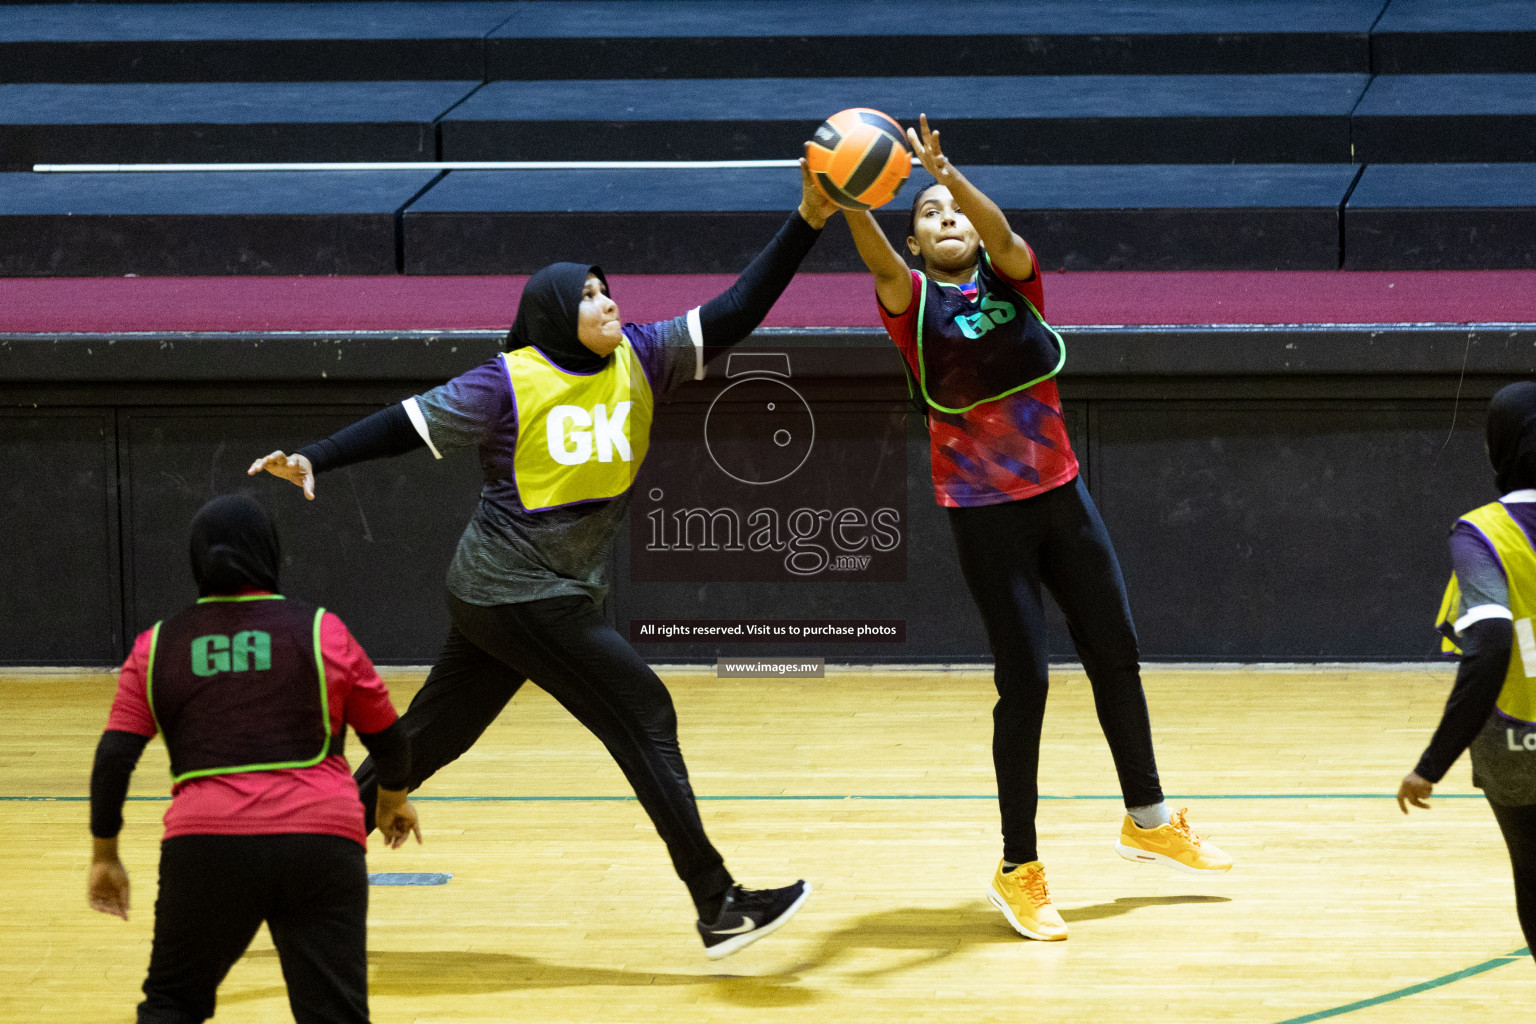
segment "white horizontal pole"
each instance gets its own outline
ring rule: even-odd
[[[762,168],[793,168],[799,162],[794,159],[766,160],[664,161],[502,161],[275,163],[83,164],[34,164],[32,170],[37,173],[142,173],[175,172],[352,171],[432,170],[437,171],[478,170],[656,170]]]

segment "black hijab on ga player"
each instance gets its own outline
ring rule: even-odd
[[[1490,403],[1486,431],[1488,453],[1496,475],[1496,484],[1501,495],[1517,490],[1536,487],[1536,383],[1520,382],[1505,386],[1496,393]]]
[[[517,313],[506,339],[507,352],[530,345],[536,347],[563,369],[577,373],[591,373],[606,366],[610,357],[600,356],[588,349],[579,341],[577,331],[578,312],[585,281],[589,274],[597,276],[607,291],[607,280],[600,267],[562,261],[544,267],[529,278],[521,297]]]
[[[232,594],[246,588],[277,592],[280,557],[279,537],[274,522],[262,506],[245,495],[234,494],[217,497],[205,504],[193,518],[190,534],[191,566],[200,597]]]

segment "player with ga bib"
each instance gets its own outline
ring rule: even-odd
[[[860,255],[874,276],[882,321],[903,355],[927,419],[936,500],[947,512],[965,580],[982,617],[995,661],[994,756],[1004,844],[988,896],[1020,934],[1045,941],[1066,939],[1067,926],[1052,904],[1036,844],[1037,772],[1048,672],[1042,586],[1050,591],[1067,618],[1114,761],[1127,810],[1116,847],[1122,857],[1202,873],[1229,870],[1233,860],[1192,831],[1183,811],[1169,815],[1158,777],[1133,625],[1118,561],[1069,443],[1055,379],[1065,362],[1065,343],[1043,318],[1043,292],[1033,251],[1012,230],[1002,211],[949,162],[923,116],[908,141],[934,181],[919,189],[913,204],[907,247],[924,268],[911,271],[868,212],[844,211]]]
[[[710,958],[722,957],[773,931],[801,906],[811,888],[804,882],[765,891],[738,887],[702,826],[679,745],[674,705],[663,682],[605,618],[606,566],[629,507],[630,488],[646,454],[656,399],[705,371],[705,347],[733,346],[761,323],[818,237],[832,207],[811,182],[801,160],[802,202],[773,239],[727,292],[679,317],[647,324],[623,323],[599,266],[553,263],[527,281],[504,353],[433,390],[406,400],[291,455],[278,451],[252,464],[298,484],[313,498],[315,473],[425,447],[436,457],[467,447],[477,447],[485,481],[479,503],[446,574],[451,625],[444,650],[401,721],[412,745],[411,790],[469,749],[527,679],[549,693],[601,740],[620,766],[664,842],[698,912],[698,930]],[[356,774],[365,799],[376,784],[374,766],[366,761]]]
[[[1443,600],[1438,620],[1445,653],[1462,655],[1456,679],[1440,723],[1415,768],[1401,783],[1397,802],[1406,815],[1409,804],[1426,809],[1431,792],[1463,751],[1470,748],[1474,785],[1482,789],[1504,837],[1512,860],[1518,919],[1528,944],[1536,956],[1536,630],[1536,551],[1531,540],[1536,534],[1536,383],[1524,382],[1503,387],[1491,401],[1486,430],[1487,447],[1501,499],[1464,514],[1453,526],[1449,540],[1454,571]]]
[[[123,666],[107,726],[97,748],[89,789],[93,852],[88,888],[92,908],[127,919],[130,883],[116,851],[130,775],[150,738],[162,735],[171,761],[172,799],[164,818],[152,949],[138,1024],[185,1024],[214,1016],[217,987],[266,921],[278,955],[297,1024],[368,1024],[366,942],[367,880],[364,814],[342,747],[349,724],[380,765],[381,785],[371,794],[368,815],[395,848],[420,828],[404,789],[410,753],[386,688],[339,617],[279,591],[280,546],[275,525],[262,507],[243,495],[225,495],[208,502],[193,519],[189,552],[200,599],[141,634]]]

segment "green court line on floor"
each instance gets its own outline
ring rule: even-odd
[[[696,800],[712,802],[753,801],[902,801],[997,800],[997,794],[866,794],[750,795],[696,795]],[[502,795],[478,796],[413,794],[411,799],[418,801],[449,802],[636,802],[635,796],[615,795],[540,795],[524,796]],[[1393,793],[1310,793],[1284,794],[1267,793],[1263,794],[1201,794],[1167,795],[1168,802],[1214,800],[1275,800],[1396,799]],[[81,795],[53,796],[0,796],[0,802],[86,802],[90,797]],[[1079,801],[1122,800],[1120,794],[1081,794],[1077,795],[1040,795],[1041,801]],[[1431,799],[1481,799],[1480,793],[1434,794]],[[155,796],[128,796],[127,800],[133,802],[164,802],[170,799],[169,795]]]
[[[1529,947],[1525,947],[1455,972],[1376,996],[1335,1007],[1285,1019],[1277,1024],[1308,1024],[1390,1002],[1454,983],[1531,956]],[[791,795],[697,796],[700,801],[815,801],[881,800],[994,800],[995,794],[901,794],[893,795]],[[633,796],[414,796],[414,800],[440,802],[635,802]],[[1242,799],[1284,800],[1291,799],[1394,799],[1396,794],[1376,793],[1310,794],[1216,794],[1169,796],[1168,800],[1199,799],[1203,800]],[[83,796],[0,796],[0,801],[23,802],[85,802],[90,798]],[[1114,794],[1084,794],[1064,796],[1040,796],[1041,800],[1112,800],[1121,798]],[[169,796],[130,796],[127,800],[145,802],[166,802]],[[1481,794],[1436,794],[1441,799],[1479,798]]]
[[[1459,981],[1529,957],[1531,953],[1529,946],[1512,952],[1433,979],[1376,996],[1336,1007],[1285,1019],[1277,1024],[1307,1024],[1397,1000]]]

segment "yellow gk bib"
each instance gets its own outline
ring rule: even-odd
[[[1496,705],[1504,715],[1526,722],[1536,721],[1536,632],[1531,619],[1536,612],[1536,553],[1524,531],[1500,502],[1493,502],[1467,514],[1461,518],[1476,527],[1489,541],[1501,563],[1508,583],[1509,606],[1513,619],[1514,643],[1505,680]],[[1459,582],[1453,572],[1443,599],[1438,624],[1442,626],[1453,623],[1461,601]],[[1449,653],[1460,650],[1447,638],[1441,646]]]
[[[647,451],[654,401],[651,386],[627,338],[615,351],[607,367],[591,375],[570,373],[555,365],[535,347],[524,347],[502,355],[514,398],[518,424],[513,466],[521,503],[532,512],[580,502],[615,498],[631,487]]]

